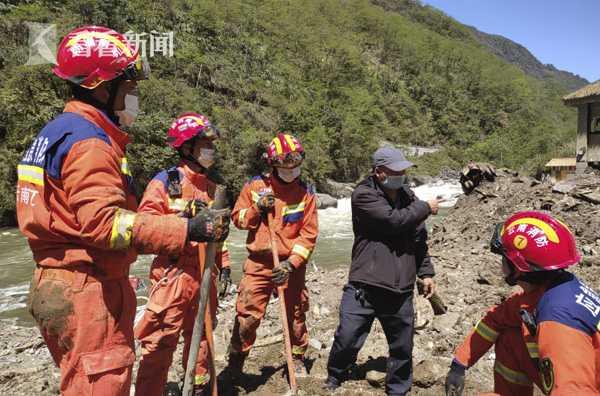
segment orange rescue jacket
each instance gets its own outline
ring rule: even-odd
[[[315,246],[318,233],[318,226],[315,194],[313,188],[308,186],[298,179],[291,183],[284,183],[275,176],[269,174],[255,177],[244,186],[236,203],[232,215],[233,223],[240,229],[248,230],[247,243],[247,249],[254,264],[244,269],[246,273],[260,274],[272,269],[270,235],[266,222],[261,216],[257,204],[258,200],[263,193],[272,192],[275,198],[275,208],[273,224],[280,259],[287,259],[296,268],[306,264]]]
[[[93,264],[93,269],[99,276],[112,277],[127,276],[130,264],[137,258],[137,253],[165,253],[176,254],[184,248],[187,236],[187,220],[174,216],[156,216],[148,214],[136,215],[137,202],[132,191],[132,180],[124,150],[130,138],[107,118],[104,113],[90,105],[74,100],[68,102],[63,112],[43,128],[26,152],[18,167],[17,204],[17,216],[20,229],[27,238],[37,265],[44,267],[73,267]]]
[[[521,330],[529,355],[537,367],[545,358],[550,359],[553,367],[552,377],[540,370],[541,384],[548,389],[541,389],[550,395],[600,395],[600,297],[591,289],[581,282],[573,274],[567,273],[560,281],[552,285],[540,286],[528,293],[520,292],[513,294],[503,302],[489,310],[455,352],[455,360],[466,367],[470,367],[478,361],[496,341],[500,333],[507,328],[516,328]],[[534,321],[529,326],[522,320],[520,310],[526,310]]]
[[[216,184],[204,174],[192,171],[186,161],[181,161],[178,166],[160,172],[151,180],[146,189],[139,208],[138,212],[157,215],[172,214],[178,214],[185,209],[188,202],[195,199],[203,201],[208,205],[213,201],[216,188]],[[177,266],[189,265],[204,268],[204,257],[199,257],[198,243],[191,241],[177,258]],[[230,266],[229,254],[225,242],[220,253],[216,255],[216,262],[217,268],[222,269]],[[180,194],[169,194],[169,174],[176,176],[180,190]],[[160,255],[155,258],[154,265],[167,266],[174,261],[167,255]],[[206,246],[206,242],[199,245]],[[205,248],[200,251],[205,253]]]

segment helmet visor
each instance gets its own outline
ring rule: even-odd
[[[221,135],[221,131],[215,126],[211,124],[205,126],[204,130],[202,132],[203,136],[211,140],[219,139]]]
[[[124,70],[123,75],[126,80],[133,80],[137,81],[141,80],[145,80],[149,78],[150,70],[149,63],[144,60],[139,56],[136,61],[128,65]]]
[[[273,161],[273,165],[278,167],[287,168],[294,168],[298,166],[303,162],[304,158],[304,152],[293,151],[295,152],[290,152],[283,155],[277,156]]]

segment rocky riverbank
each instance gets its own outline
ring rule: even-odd
[[[498,257],[489,252],[488,243],[494,224],[504,219],[514,211],[528,209],[547,210],[564,220],[576,234],[580,249],[584,255],[582,264],[575,267],[574,271],[593,288],[600,291],[600,220],[600,191],[597,174],[588,174],[554,186],[501,169],[495,183],[483,183],[471,195],[461,197],[444,221],[434,227],[430,236],[430,252],[435,261],[439,291],[450,310],[443,316],[434,316],[428,302],[420,297],[416,299],[417,317],[414,356],[414,395],[443,395],[443,382],[454,348],[473,326],[489,306],[498,303],[511,292],[500,276]],[[0,326],[0,394],[15,395],[52,395],[57,393],[58,371],[51,363],[50,356],[36,329],[17,327],[6,321]],[[338,320],[338,306],[347,275],[347,269],[324,271],[318,268],[319,263],[311,263],[307,276],[307,286],[310,292],[311,306],[308,315],[310,342],[308,357],[310,377],[299,381],[299,387],[304,395],[326,395],[320,388],[326,376],[326,361]],[[250,354],[241,385],[234,388],[224,380],[220,382],[220,394],[248,394],[267,395],[284,394],[288,388],[283,374],[285,369],[277,304],[272,302],[259,332],[257,344]],[[345,395],[382,395],[387,345],[380,325],[376,322],[352,372],[352,377],[334,394]],[[235,294],[221,302],[218,327],[215,332],[217,367],[219,373],[225,365],[225,350],[232,326]],[[466,395],[492,389],[493,350],[467,373]],[[182,376],[180,343],[170,374],[170,381],[178,381]]]

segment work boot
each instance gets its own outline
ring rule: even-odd
[[[170,383],[167,383],[164,389],[164,396],[182,396],[182,392],[180,387],[177,383],[173,382],[168,382]]]
[[[337,389],[340,385],[339,381],[333,377],[329,376],[328,376],[323,386],[323,389],[329,391],[333,391]]]
[[[243,372],[243,368],[244,364],[247,354],[231,351],[230,350],[228,358],[228,366],[225,368],[231,380],[235,382],[237,380],[242,376]]]
[[[195,396],[205,396],[209,395],[209,391],[210,387],[208,382],[204,384],[196,384],[194,385],[192,395]]]
[[[294,370],[296,378],[306,378],[308,375],[307,368],[306,370],[305,360],[303,356],[294,356],[293,358]]]

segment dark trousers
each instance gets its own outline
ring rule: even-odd
[[[381,324],[387,340],[389,349],[389,357],[387,361],[386,393],[390,395],[404,395],[410,390],[412,382],[413,318],[414,318],[413,293],[398,294],[378,287],[349,283],[344,288],[340,309],[340,321],[330,353],[328,363],[328,375],[339,382],[343,381],[348,369],[356,362],[357,356],[369,333],[374,319],[377,318]]]

